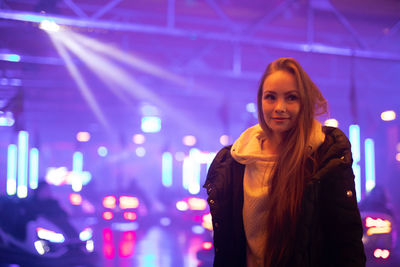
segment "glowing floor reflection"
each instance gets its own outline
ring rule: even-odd
[[[101,261],[98,265],[107,267],[116,266],[126,267],[130,266],[145,267],[194,267],[198,266],[198,261],[196,257],[196,253],[201,247],[204,240],[204,236],[195,234],[185,230],[180,229],[168,228],[160,226],[155,226],[145,230],[139,229],[135,231],[117,231],[110,228],[104,228],[101,230],[102,234],[101,247]]]

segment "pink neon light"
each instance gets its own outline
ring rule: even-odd
[[[132,231],[128,231],[123,233],[122,240],[119,247],[119,255],[122,257],[128,257],[133,255],[135,245],[136,241],[136,233]]]
[[[103,229],[103,241],[104,239],[103,246],[103,250],[104,254],[107,259],[111,259],[114,258],[115,254],[115,251],[113,243],[113,239],[112,230],[108,228],[104,228],[106,229]]]

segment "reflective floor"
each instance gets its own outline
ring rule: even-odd
[[[166,267],[194,267],[199,266],[199,262],[197,258],[196,253],[202,248],[203,242],[210,241],[206,233],[201,233],[197,234],[184,228],[175,228],[160,226],[150,226],[152,227],[135,230],[122,231],[113,227],[105,227],[101,229],[97,229],[98,232],[95,241],[98,247],[94,249],[98,256],[97,266],[102,266],[106,267],[117,266],[126,267],[130,266],[147,267],[153,266]],[[212,257],[212,253],[210,249],[210,260]]]

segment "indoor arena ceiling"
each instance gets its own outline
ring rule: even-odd
[[[11,109],[19,119],[18,127],[40,132],[47,131],[55,138],[67,138],[63,134],[81,130],[96,131],[108,130],[125,133],[137,131],[143,106],[148,103],[157,107],[162,118],[173,134],[202,134],[212,132],[209,137],[226,132],[235,135],[248,124],[257,121],[246,110],[246,104],[254,101],[258,81],[267,63],[278,57],[291,56],[299,60],[317,83],[330,103],[331,115],[346,123],[378,116],[385,109],[399,109],[400,91],[400,0],[254,0],[250,1],[230,0],[47,0],[1,0],[0,5],[0,91],[0,104],[3,111]],[[45,19],[61,25],[65,31],[49,34],[39,28],[39,23]]]

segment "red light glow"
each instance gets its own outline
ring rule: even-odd
[[[131,221],[135,221],[137,218],[137,216],[135,212],[125,211],[123,214],[124,219]]]
[[[112,219],[113,219],[114,216],[112,212],[110,211],[106,211],[104,212],[103,212],[102,216],[104,220],[108,220],[108,221]]]
[[[104,207],[107,208],[112,209],[116,207],[116,197],[111,195],[112,196],[107,196],[103,198],[103,202],[102,202]]]
[[[121,196],[119,199],[119,205],[121,209],[130,209],[128,208],[134,209],[138,207],[139,206],[139,202],[138,198],[129,196]]]
[[[189,209],[194,210],[205,210],[207,206],[207,201],[201,198],[189,197],[187,200],[188,206],[189,204]]]
[[[75,193],[72,193],[69,195],[69,199],[72,205],[81,205],[82,203],[82,198],[80,194]]]
[[[103,239],[104,241],[103,246],[103,250],[104,254],[107,259],[111,259],[114,258],[115,252],[113,241],[112,230],[108,228],[104,228],[106,229],[103,229]]]
[[[119,253],[121,257],[129,257],[133,255],[136,239],[136,233],[132,231],[128,231],[123,233],[122,240],[119,247]]]
[[[374,252],[374,257],[377,258],[387,259],[390,255],[390,251],[386,249],[376,249]]]
[[[212,242],[206,241],[207,242],[203,242],[202,247],[204,250],[208,250],[212,249],[213,245]]]

